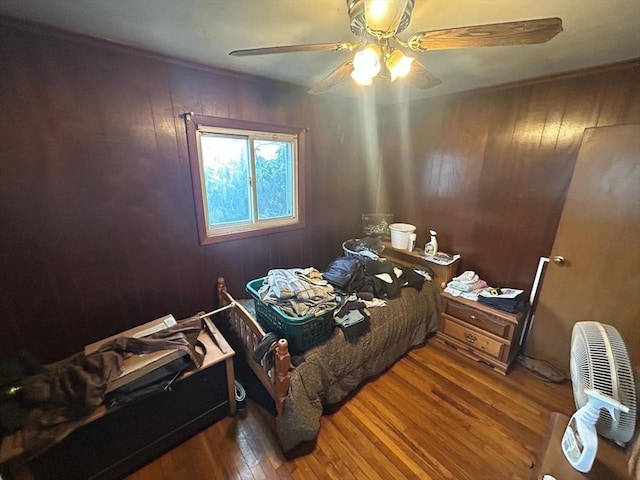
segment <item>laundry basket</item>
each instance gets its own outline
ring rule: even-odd
[[[254,299],[257,321],[267,331],[276,333],[287,339],[289,343],[289,351],[295,355],[301,354],[308,349],[325,341],[331,336],[334,323],[332,310],[319,316],[309,315],[302,317],[292,317],[286,314],[277,306],[265,303],[260,298],[258,291],[264,282],[263,277],[250,281],[245,288]]]
[[[363,252],[369,252],[377,257],[381,254],[385,247],[379,239],[375,238],[365,238],[363,239],[350,239],[343,242],[342,246],[345,256],[371,256],[367,254],[363,255]]]

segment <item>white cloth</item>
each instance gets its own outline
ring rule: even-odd
[[[453,296],[456,297],[460,296],[463,292],[454,288],[447,286],[444,290],[444,292],[448,293]]]
[[[452,281],[469,284],[473,284],[479,280],[479,276],[473,271],[465,271],[460,275],[456,277],[452,278]]]
[[[374,276],[388,284],[394,283],[393,282],[393,280],[390,274],[386,273],[381,273]]]
[[[424,270],[416,269],[414,271],[424,277],[427,281],[431,281],[433,280],[432,275],[428,272]]]
[[[380,307],[384,307],[387,305],[386,301],[378,298],[374,298],[371,300],[359,300],[364,303],[367,308]]]
[[[476,301],[478,300],[478,296],[482,294],[484,291],[492,289],[492,287],[481,288],[469,291],[462,291],[454,288],[448,285],[444,290],[444,292],[448,293],[456,297],[460,296],[461,297],[469,300]]]

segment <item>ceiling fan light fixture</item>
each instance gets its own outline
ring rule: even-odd
[[[385,64],[390,74],[392,82],[399,78],[406,76],[411,70],[411,66],[414,59],[415,58],[406,56],[399,50],[395,49],[386,59]]]
[[[364,15],[367,31],[378,38],[384,38],[392,36],[396,33],[407,8],[408,0],[364,0]]]
[[[365,48],[354,55],[353,64],[354,70],[352,74],[353,79],[370,77],[371,79],[379,73],[381,69],[380,56],[381,58],[381,48],[376,44],[368,44]]]
[[[408,27],[416,0],[345,0],[347,5],[351,32],[361,38],[357,43],[342,42],[288,45],[235,50],[229,53],[234,56],[250,56],[300,52],[356,50],[365,45],[363,49],[354,54],[353,58],[346,61],[336,68],[309,91],[310,94],[322,94],[334,87],[341,79],[349,74],[361,85],[371,85],[375,77],[379,75],[392,81],[407,75],[412,85],[421,89],[431,88],[443,83],[419,61],[406,56],[394,47],[396,43],[406,51],[425,51],[469,48],[474,47],[500,47],[546,43],[562,31],[562,20],[556,17],[464,26],[412,33],[406,43],[397,36]]]
[[[373,76],[369,76],[360,72],[357,70],[353,70],[350,75],[356,83],[362,86],[371,86],[373,82]]]

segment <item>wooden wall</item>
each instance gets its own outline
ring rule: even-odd
[[[377,128],[377,119],[369,117],[371,99],[352,100],[308,96],[304,90],[285,84],[258,80],[199,68],[77,37],[72,37],[3,19],[0,23],[0,176],[2,180],[0,246],[0,358],[23,348],[32,351],[43,363],[56,360],[81,349],[85,344],[172,312],[178,319],[212,307],[216,277],[224,274],[233,293],[244,294],[245,282],[263,275],[272,267],[315,266],[321,270],[341,251],[341,241],[359,234],[361,213],[368,209],[370,187],[360,180],[377,154],[361,133],[364,124]],[[187,112],[308,127],[307,227],[302,230],[207,246],[199,246],[182,113]]]
[[[0,19],[0,178],[0,271],[0,358],[25,347],[47,362],[77,351],[87,343],[168,313],[181,317],[212,307],[215,278],[224,274],[233,292],[243,292],[246,281],[265,274],[269,268],[313,265],[321,269],[341,251],[341,241],[359,235],[361,212],[377,210],[418,226],[418,244],[425,244],[429,228],[437,229],[442,250],[463,254],[462,269],[474,269],[491,284],[530,288],[539,257],[549,255],[584,127],[640,122],[640,68],[637,62],[573,76],[378,108],[371,98],[349,99],[311,96],[298,87],[220,72]],[[207,246],[198,243],[183,120],[178,116],[184,111],[310,127],[307,201],[308,225],[303,230]],[[382,146],[381,177],[377,178],[380,142]]]
[[[510,286],[530,290],[540,256],[549,256],[584,128],[640,122],[640,62],[636,61],[562,77],[385,107],[383,114],[382,172],[379,208],[395,213],[397,220],[415,224],[418,228],[418,245],[425,245],[429,229],[437,230],[440,250],[462,254],[461,270],[474,270],[493,286]]]

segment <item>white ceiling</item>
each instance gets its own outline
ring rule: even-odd
[[[232,57],[227,54],[231,50],[266,46],[349,41],[356,41],[357,37],[350,32],[346,0],[0,0],[0,13],[209,65],[311,87],[354,54],[349,52],[307,52],[248,57]],[[419,61],[442,80],[442,84],[429,90],[418,90],[399,81],[389,86],[385,81],[376,82],[376,95],[382,102],[434,96],[622,61],[640,57],[640,0],[416,0],[410,26],[398,36],[404,40],[413,32],[453,27],[549,17],[562,17],[564,30],[547,44],[431,51],[415,54]],[[358,90],[347,76],[331,93],[354,95]]]

